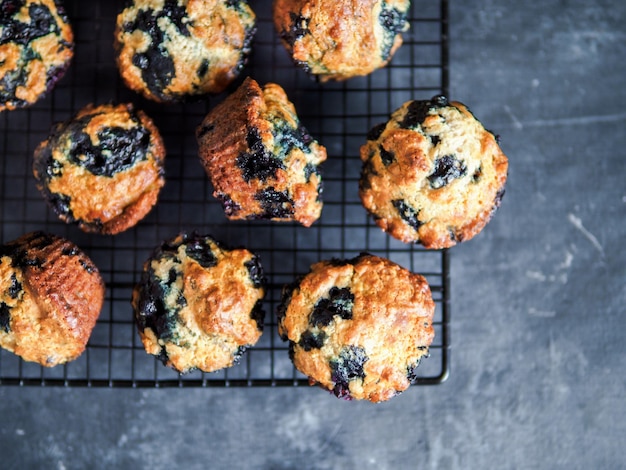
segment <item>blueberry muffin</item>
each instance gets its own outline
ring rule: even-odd
[[[320,216],[322,208],[321,193],[321,177],[318,166],[326,159],[326,149],[315,141],[300,123],[295,108],[279,85],[268,82],[262,89],[256,81],[248,77],[237,90],[209,113],[197,130],[200,159],[214,188],[214,196],[221,201],[226,215],[230,220],[247,219],[269,219],[279,221],[296,221],[307,227],[314,223]]]
[[[264,315],[261,302],[265,292],[265,281],[262,266],[258,257],[246,249],[228,249],[210,237],[183,233],[158,247],[144,265],[141,279],[133,291],[132,303],[138,328],[144,347],[148,353],[156,356],[166,365],[182,373],[197,369],[206,372],[210,372],[229,367],[236,363],[245,350],[256,343],[262,334]]]
[[[1,0],[0,5],[0,111],[25,107],[34,103],[52,89],[64,74],[70,63],[73,53],[73,33],[60,0]]]
[[[273,16],[275,27],[284,45],[296,64],[323,82],[330,80],[344,80],[352,77],[367,75],[387,64],[402,43],[402,33],[408,30],[407,12],[410,6],[410,0],[273,0]]]
[[[141,111],[137,110],[130,104],[87,106],[66,122],[55,124],[47,140],[41,143],[35,151],[33,168],[37,186],[49,204],[63,221],[70,223],[76,223],[83,231],[115,235],[133,226],[147,214],[155,203],[164,181],[163,163],[165,151],[159,132],[151,120]]]
[[[361,147],[360,154],[363,164],[360,182],[360,197],[365,208],[372,214],[377,225],[394,237],[406,243],[418,242],[428,249],[446,248],[470,239],[482,230],[500,205],[507,177],[508,161],[500,148],[496,137],[484,127],[462,103],[450,102],[442,95],[425,101],[409,101],[393,113],[389,121],[374,127],[367,135],[367,143]]]
[[[246,63],[255,29],[255,15],[245,0],[134,0],[118,15],[115,36],[118,68],[124,81],[128,87],[150,99],[160,102],[178,101],[193,96],[222,92],[239,74]]]
[[[429,286],[421,275],[412,273],[391,261],[369,254],[363,254],[353,259],[322,261],[313,265],[310,272],[294,284],[284,287],[282,301],[278,308],[278,330],[283,340],[289,341],[290,354],[296,368],[309,377],[310,382],[332,391],[337,397],[349,399],[364,399],[376,402],[387,400],[408,388],[416,378],[415,371],[422,357],[426,357],[434,335],[432,323],[435,308]]]
[[[31,362],[37,362],[43,366],[50,367],[76,359],[84,350],[100,313],[104,300],[105,286],[97,268],[89,258],[73,243],[60,237],[40,232],[32,232],[0,247],[0,346]]]

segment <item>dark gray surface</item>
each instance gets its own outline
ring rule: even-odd
[[[624,468],[623,445],[626,440],[625,308],[626,300],[626,153],[625,110],[626,3],[619,1],[558,1],[532,2],[471,0],[451,3],[451,98],[466,102],[486,126],[502,136],[502,146],[510,160],[510,179],[502,207],[483,234],[452,251],[452,373],[443,386],[413,388],[388,403],[376,405],[340,401],[315,388],[275,389],[129,390],[1,387],[0,392],[0,468],[258,468],[262,469],[409,468]]]

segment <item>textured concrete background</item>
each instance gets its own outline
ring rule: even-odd
[[[466,102],[487,127],[502,135],[502,145],[510,160],[510,179],[501,210],[483,234],[452,251],[452,369],[449,381],[438,387],[415,387],[384,405],[339,401],[316,388],[280,389],[128,390],[0,387],[0,468],[237,468],[264,469],[543,468],[548,469],[625,468],[623,446],[626,441],[625,363],[626,289],[626,112],[626,3],[622,1],[547,0],[540,2],[469,0],[451,3],[451,98]]]

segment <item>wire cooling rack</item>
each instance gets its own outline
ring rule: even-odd
[[[68,72],[48,97],[27,109],[0,113],[0,236],[3,244],[33,230],[43,230],[66,237],[82,248],[98,266],[107,286],[105,304],[84,354],[69,364],[48,369],[25,361],[5,350],[0,351],[0,384],[13,385],[120,387],[300,386],[309,383],[290,363],[287,345],[278,337],[275,314],[283,285],[306,273],[313,262],[334,257],[349,258],[365,251],[390,259],[411,270],[427,276],[436,304],[434,327],[436,334],[429,358],[422,361],[415,384],[441,384],[449,374],[449,255],[447,251],[427,251],[418,246],[401,244],[381,231],[367,215],[358,198],[359,149],[369,128],[387,119],[390,112],[409,99],[427,99],[439,93],[448,94],[447,0],[413,0],[410,15],[411,28],[389,66],[367,77],[320,85],[294,66],[275,33],[271,19],[271,0],[250,1],[257,16],[258,30],[253,43],[253,54],[244,72],[262,83],[277,82],[285,89],[302,122],[328,150],[329,160],[322,166],[325,204],[321,219],[310,228],[266,221],[227,222],[198,160],[194,131],[208,111],[224,98],[224,94],[196,104],[160,105],[144,100],[123,86],[115,66],[112,39],[115,17],[123,7],[123,1],[70,1],[64,2],[75,34],[75,56]],[[182,376],[145,353],[135,327],[130,302],[132,287],[139,277],[142,264],[156,245],[184,230],[210,234],[231,246],[245,246],[260,255],[269,281],[265,304],[266,324],[262,338],[234,367],[215,373],[193,372]],[[31,168],[34,148],[46,138],[53,122],[66,120],[86,104],[107,102],[132,102],[154,119],[166,143],[166,183],[156,207],[137,227],[115,236],[88,235],[59,221],[49,209],[36,188]]]

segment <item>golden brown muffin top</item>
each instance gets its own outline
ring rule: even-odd
[[[190,96],[222,92],[238,76],[246,62],[255,30],[255,14],[245,1],[234,2],[211,0],[182,0],[176,1],[154,0],[135,0],[118,15],[115,36],[118,68],[126,84],[132,89],[155,101],[164,102],[181,100]]]
[[[323,82],[330,80],[343,80],[356,76],[366,75],[387,64],[402,42],[401,33],[407,30],[409,26],[406,15],[411,3],[407,0],[274,0],[273,7],[274,23],[283,43],[296,63],[317,77]]]
[[[310,272],[294,285],[286,287],[278,314],[278,330],[282,338],[289,341],[294,365],[311,379],[311,383],[317,383],[343,398],[365,399],[376,402],[386,400],[407,388],[414,377],[414,371],[422,357],[426,356],[434,335],[432,323],[435,308],[427,282],[421,275],[413,273],[386,259],[366,254],[350,260],[323,261],[313,265]]]
[[[150,118],[131,104],[88,105],[69,120],[54,126],[48,139],[41,143],[36,150],[33,168],[38,187],[48,202],[64,221],[76,224],[85,231],[107,234],[116,234],[133,226],[146,215],[156,202],[159,191],[164,184],[163,168],[165,149],[158,130]]]
[[[504,191],[509,162],[499,146],[494,135],[485,128],[461,102],[449,102],[443,97],[435,97],[431,100],[407,102],[392,114],[389,121],[373,128],[369,133],[367,143],[360,148],[363,167],[360,183],[360,196],[365,207],[374,217],[375,222],[384,230],[405,243],[419,242],[427,248],[437,249],[449,247],[472,238],[484,228],[499,205]]]

